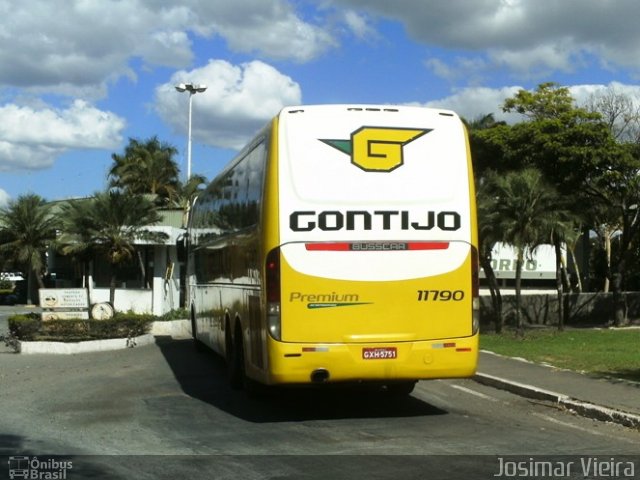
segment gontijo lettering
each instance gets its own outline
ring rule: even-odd
[[[292,231],[305,232],[319,229],[324,231],[353,230],[431,230],[435,228],[444,231],[455,231],[461,228],[461,217],[459,213],[454,211],[428,211],[420,215],[412,215],[409,211],[401,210],[379,210],[375,211],[357,210],[339,211],[335,210],[318,212],[313,210],[295,211],[289,215],[289,225]]]

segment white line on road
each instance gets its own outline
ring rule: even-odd
[[[581,427],[577,425],[559,420],[544,414],[533,412],[533,415],[537,417],[556,424],[567,427],[575,429],[592,434],[597,435],[604,436],[604,434],[597,432],[592,429]]]
[[[453,384],[449,385],[449,386],[456,389],[464,392],[478,397],[486,400],[496,402],[500,400],[490,396],[476,391],[465,387]]]

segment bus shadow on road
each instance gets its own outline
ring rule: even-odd
[[[179,340],[157,337],[156,342],[184,393],[189,396],[207,403],[223,411],[245,420],[258,423],[351,418],[381,418],[431,416],[446,415],[448,412],[412,396],[394,397],[376,389],[346,387],[271,388],[257,396],[250,396],[245,392],[232,389],[227,382],[225,362],[212,351],[197,351],[191,339]]]

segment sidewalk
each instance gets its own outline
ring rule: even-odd
[[[593,378],[579,373],[529,362],[482,351],[480,355],[478,372],[474,378],[477,382],[490,386],[503,389],[528,398],[550,401],[584,416],[604,421],[609,421],[634,428],[640,428],[640,384],[622,380]]]

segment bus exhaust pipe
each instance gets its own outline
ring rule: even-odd
[[[329,377],[330,376],[328,371],[324,369],[315,369],[311,374],[311,382],[314,383],[324,383],[328,381]]]

